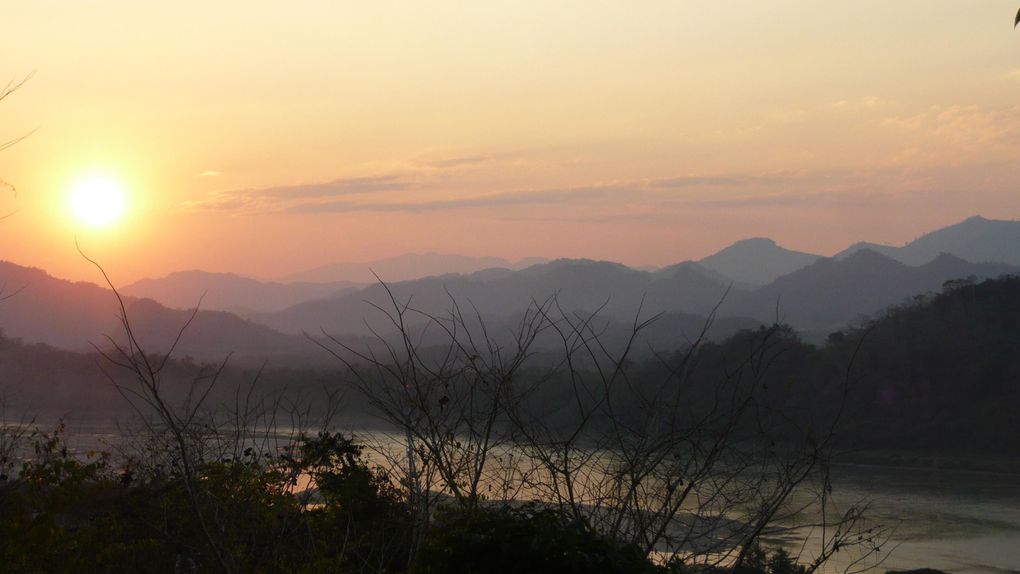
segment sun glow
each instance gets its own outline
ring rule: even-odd
[[[124,190],[120,183],[114,179],[103,176],[93,176],[78,181],[71,189],[69,197],[69,206],[71,212],[77,220],[90,227],[97,228],[106,227],[116,222],[123,216],[125,209],[125,197]]]

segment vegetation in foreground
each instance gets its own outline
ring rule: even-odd
[[[893,368],[926,353],[972,353],[991,348],[998,359],[941,374],[922,370],[906,374],[938,396],[953,392],[944,377],[971,382],[956,406],[1014,400],[995,390],[1014,369],[1002,349],[1017,345],[1014,308],[1020,279],[1008,278],[977,284],[965,281],[947,285],[944,293],[912,302],[860,327],[833,334],[823,348],[807,345],[781,325],[743,333],[722,343],[696,342],[688,350],[649,363],[599,355],[587,322],[542,306],[523,328],[562,332],[567,366],[543,371],[545,359],[528,368],[528,336],[516,349],[470,346],[454,331],[447,355],[408,344],[383,360],[349,361],[347,370],[366,401],[408,435],[406,460],[390,459],[386,468],[372,467],[353,438],[329,432],[328,420],[314,432],[280,433],[303,414],[292,405],[240,396],[241,408],[222,420],[203,403],[216,384],[216,374],[198,376],[186,394],[171,401],[163,376],[175,363],[131,346],[107,357],[130,376],[113,382],[146,423],[132,448],[121,452],[73,453],[60,430],[49,435],[27,423],[0,428],[0,560],[10,572],[697,572],[728,570],[749,574],[809,574],[840,551],[877,552],[884,534],[855,511],[838,517],[820,555],[807,558],[762,550],[762,537],[785,516],[793,495],[820,478],[822,504],[832,495],[828,475],[833,429],[818,426],[841,404],[852,416],[846,430],[882,414],[874,403],[896,410],[906,391],[888,387],[906,376]],[[851,354],[857,362],[853,391],[834,383]],[[693,492],[726,504],[704,504],[687,513]],[[926,417],[940,401],[909,402]],[[992,430],[1010,422],[999,416],[982,416]],[[938,356],[916,368],[939,369]],[[711,388],[712,404],[697,400]],[[813,402],[806,402],[804,388],[814,389]],[[276,419],[283,413],[292,416],[287,426]]]
[[[368,467],[360,447],[348,437],[326,432],[296,440],[292,455],[260,456],[251,448],[239,458],[206,463],[199,474],[203,510],[195,512],[192,489],[172,455],[167,466],[152,461],[164,459],[158,452],[147,463],[135,458],[118,468],[110,452],[90,453],[82,459],[69,455],[61,427],[51,435],[24,427],[22,437],[6,436],[32,442],[27,458],[16,461],[5,455],[0,485],[0,564],[10,573],[111,572],[284,572],[288,573],[351,572],[477,573],[490,572],[597,573],[686,572],[682,564],[654,565],[636,545],[622,543],[594,531],[589,524],[551,508],[528,505],[516,507],[440,508],[416,552],[412,547],[416,523],[403,493],[381,469]],[[781,549],[769,554],[756,546],[738,574],[800,574],[806,571]],[[295,487],[303,477],[311,477],[316,487],[305,491]]]

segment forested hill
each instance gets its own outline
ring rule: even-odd
[[[891,309],[869,322],[831,333],[824,344],[817,346],[806,342],[790,327],[747,329],[724,340],[706,343],[699,351],[690,396],[708,394],[734,373],[734,366],[766,347],[760,404],[764,410],[780,405],[784,412],[798,412],[796,424],[825,431],[840,412],[836,444],[846,449],[940,457],[944,454],[986,455],[1020,455],[1020,276],[1009,276],[977,283],[967,280],[948,281],[940,294],[916,296],[911,302]],[[635,379],[649,386],[680,365],[685,352],[679,351],[667,362],[647,361]]]
[[[964,449],[994,452],[1020,452],[1020,317],[1020,277],[1013,276],[973,283],[962,281],[948,282],[941,295],[915,298],[913,303],[890,309],[884,315],[857,329],[830,335],[829,358],[846,357],[859,338],[864,337],[855,365],[858,405],[852,425],[875,446],[893,446]]]
[[[773,400],[797,403],[822,428],[834,416],[844,379],[850,382],[839,442],[849,448],[900,449],[916,452],[1020,453],[1020,315],[1020,276],[1008,276],[979,283],[966,280],[948,281],[940,294],[916,296],[911,302],[890,309],[866,323],[831,333],[826,343],[818,347],[804,342],[793,329],[780,329],[766,383]],[[701,363],[708,366],[705,381],[717,380],[726,365],[742,358],[767,331],[744,332],[704,348]]]

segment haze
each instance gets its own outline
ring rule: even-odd
[[[4,193],[4,258],[70,278],[97,279],[73,247],[75,238],[122,282],[191,267],[275,278],[338,261],[364,261],[426,250],[515,260],[529,256],[609,259],[640,267],[700,258],[744,237],[767,236],[793,249],[830,255],[861,238],[897,245],[975,214],[1013,220],[1020,212],[1018,145],[1020,141],[1020,44],[1010,25],[1015,1],[824,1],[664,2],[343,3],[63,2],[7,3],[0,46],[0,69],[12,79],[36,71],[26,86],[0,104],[3,141],[36,131],[0,156],[0,174],[17,190]],[[97,171],[114,175],[128,191],[127,214],[117,225],[95,231],[76,224],[67,216],[66,195],[76,179]]]

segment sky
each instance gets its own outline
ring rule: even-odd
[[[274,278],[336,261],[360,261],[426,251],[506,257],[587,257],[649,267],[700,258],[744,237],[768,236],[789,248],[830,255],[859,240],[903,244],[926,232],[978,214],[999,220],[1020,218],[1020,32],[1012,29],[1017,0],[858,0],[840,3],[805,0],[486,1],[362,2],[299,0],[268,2],[1,0],[4,32],[0,36],[0,80],[30,80],[0,103],[0,142],[29,136],[0,153],[2,259],[43,268],[62,278],[98,280],[74,244],[102,263],[117,283],[194,268]],[[70,215],[68,195],[77,183],[98,174],[121,183],[126,195],[126,214],[112,225],[91,229]]]

